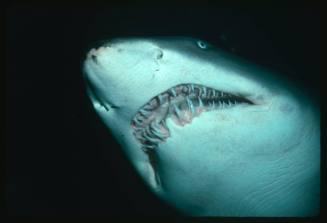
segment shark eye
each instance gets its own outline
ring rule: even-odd
[[[199,40],[200,41],[197,41],[198,48],[199,47],[202,49],[207,49],[208,45],[203,41]]]

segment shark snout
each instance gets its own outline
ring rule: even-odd
[[[101,46],[97,48],[92,48],[87,54],[86,58],[92,60],[92,61],[97,63],[98,62],[98,58],[104,54],[105,53],[109,53],[111,47],[109,46]]]

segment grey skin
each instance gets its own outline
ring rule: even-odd
[[[291,217],[314,216],[319,213],[320,181],[320,115],[319,107],[307,94],[305,90],[280,75],[231,55],[203,41],[191,38],[129,38],[115,39],[88,53],[84,65],[84,75],[87,85],[87,90],[95,110],[117,140],[136,170],[151,190],[160,198],[186,215],[199,216],[234,216]],[[171,98],[170,103],[166,103],[168,113],[162,113],[160,109],[150,113],[155,120],[164,121],[166,128],[158,127],[158,132],[163,135],[170,133],[149,152],[144,149],[144,142],[136,138],[134,120],[136,116],[150,100],[172,88],[181,84],[189,87],[195,84],[233,95],[239,95],[253,103],[238,102],[230,106],[217,105],[210,109],[205,105],[201,106],[190,96],[192,104],[202,113],[194,115],[189,107],[180,110],[183,117],[190,118],[186,123],[174,116],[173,104],[180,105],[184,99]]]

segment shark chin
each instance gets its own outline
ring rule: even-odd
[[[151,191],[164,201],[184,214],[194,216],[299,217],[315,216],[319,214],[320,184],[320,113],[319,106],[303,88],[279,74],[244,60],[228,53],[203,40],[186,37],[167,37],[163,38],[123,38],[106,41],[100,46],[92,49],[87,53],[83,69],[87,92],[94,108],[100,118],[117,140],[130,161]]]

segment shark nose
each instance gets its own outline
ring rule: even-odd
[[[106,53],[110,52],[110,46],[108,45],[104,45],[106,46],[101,46],[98,48],[94,48],[90,50],[87,54],[87,58],[92,60],[97,63],[98,61],[99,56],[103,55],[104,53],[108,54]]]
[[[111,46],[110,41],[108,40],[99,40],[94,42],[90,45],[87,48],[87,58],[90,58],[96,61],[97,56],[98,56],[101,51],[102,50],[106,48]]]

